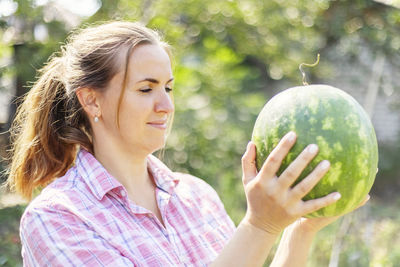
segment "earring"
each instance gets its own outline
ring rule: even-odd
[[[94,122],[97,123],[99,120],[98,116],[95,116],[94,118]]]

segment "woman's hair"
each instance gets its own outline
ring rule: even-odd
[[[18,109],[10,130],[11,136],[11,161],[8,171],[8,178],[7,185],[14,189],[24,197],[31,199],[33,190],[45,186],[55,178],[64,175],[74,162],[77,150],[81,146],[93,153],[92,136],[92,131],[89,121],[76,96],[76,89],[84,87],[99,90],[105,90],[109,82],[121,69],[121,65],[125,67],[121,94],[119,100],[118,111],[124,93],[127,74],[128,59],[134,47],[140,44],[157,44],[164,48],[171,58],[171,52],[169,47],[156,32],[137,23],[116,21],[86,28],[74,32],[67,40],[61,51],[52,55],[46,65],[39,72],[39,77],[29,92],[25,96],[23,102]],[[127,53],[125,62],[119,62],[117,54],[122,51]]]

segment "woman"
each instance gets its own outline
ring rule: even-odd
[[[292,188],[292,184],[301,172],[317,153],[318,147],[310,144],[279,178],[275,175],[283,159],[295,142],[295,133],[288,133],[269,156],[259,173],[255,166],[255,145],[250,142],[242,159],[243,181],[248,207],[246,215],[236,229],[215,191],[203,181],[190,175],[173,172],[151,154],[163,147],[174,113],[172,93],[173,83],[170,47],[153,31],[134,22],[113,22],[81,30],[71,36],[59,55],[53,56],[41,72],[41,76],[27,95],[18,113],[13,126],[14,139],[12,164],[10,169],[9,184],[28,199],[36,188],[44,188],[40,194],[30,203],[21,219],[20,231],[24,266],[262,266],[273,243],[282,230],[286,229],[273,263],[276,266],[301,266],[305,264],[309,247],[316,232],[337,218],[299,219],[304,215],[337,201],[340,197],[340,193],[333,193],[319,199],[303,202],[302,198],[323,176],[329,168],[329,162],[323,161],[304,181]]]

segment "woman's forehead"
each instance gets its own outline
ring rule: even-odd
[[[165,49],[158,45],[148,44],[144,45],[140,45],[134,48],[130,56],[130,62],[132,66],[136,65],[157,64],[170,65],[170,59],[168,54],[165,50]]]
[[[161,47],[157,45],[142,45],[135,48],[131,54],[129,60],[129,72],[130,78],[137,82],[141,80],[147,79],[151,79],[167,81],[172,78],[172,72],[170,59],[166,51]]]

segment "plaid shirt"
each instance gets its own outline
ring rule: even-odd
[[[165,226],[162,225],[153,213],[129,200],[125,188],[105,170],[99,162],[87,151],[81,150],[78,155],[74,166],[62,177],[57,179],[45,188],[29,205],[21,218],[20,233],[24,266],[206,266],[214,260],[235,231],[235,226],[227,214],[216,192],[202,180],[189,175],[171,172],[165,165],[152,155],[147,158],[148,168],[154,177],[156,185],[156,198]]]

